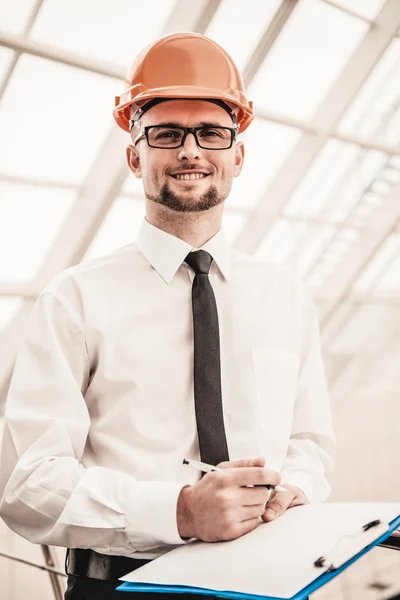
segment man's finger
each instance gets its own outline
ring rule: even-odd
[[[301,495],[294,497],[288,508],[292,508],[296,506],[304,505],[305,504],[309,504],[310,502],[304,495],[300,496]]]
[[[294,494],[290,491],[285,492],[280,492],[275,494],[273,498],[269,502],[263,516],[263,521],[269,521],[273,520],[277,517],[284,513],[288,508],[291,503],[294,499]]]
[[[259,457],[252,459],[242,459],[234,461],[226,461],[222,462],[217,465],[220,468],[232,468],[255,467],[263,467],[265,464],[265,457]]]
[[[262,516],[264,509],[263,511],[264,506],[263,504],[259,504],[259,505],[250,506],[246,506],[242,507],[240,514],[241,518],[241,521],[244,521],[258,517],[258,518]]]
[[[275,485],[279,485],[280,481],[280,477],[279,473],[273,470],[257,466],[254,467],[230,468],[230,477],[232,478],[232,482],[240,486]]]

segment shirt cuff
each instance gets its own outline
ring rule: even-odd
[[[144,551],[167,545],[182,545],[188,542],[180,537],[177,526],[177,503],[180,492],[186,484],[175,482],[135,482],[133,489],[127,501],[129,508],[125,516],[125,527],[126,533],[135,551]]]
[[[285,486],[285,483],[299,488],[311,503],[318,502],[323,502],[329,495],[330,491],[330,487],[326,480],[320,481],[316,482],[315,478],[304,472],[289,472],[286,474],[281,472],[281,480],[280,485]]]

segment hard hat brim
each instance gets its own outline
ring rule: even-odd
[[[237,119],[239,127],[239,131],[242,132],[249,126],[254,117],[251,102],[247,100],[245,96],[237,90],[227,90],[226,93],[217,92],[213,89],[205,87],[191,86],[170,86],[167,88],[158,88],[150,90],[138,90],[138,86],[133,86],[124,91],[122,95],[116,98],[116,105],[113,112],[114,117],[118,125],[126,131],[129,131],[129,126],[130,114],[132,109],[138,109],[146,102],[154,98],[175,99],[216,99],[231,103],[238,107],[239,111]]]

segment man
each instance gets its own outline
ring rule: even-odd
[[[201,35],[185,33],[163,37],[142,52],[128,74],[125,90],[114,111],[116,122],[132,136],[126,155],[132,173],[143,181],[147,214],[136,242],[97,260],[70,268],[55,278],[37,301],[17,361],[7,403],[2,455],[1,515],[12,529],[34,542],[70,547],[68,599],[116,598],[117,578],[194,537],[209,542],[235,539],[296,505],[325,499],[329,491],[324,472],[330,464],[333,441],[315,313],[304,287],[288,269],[264,263],[228,248],[221,227],[224,202],[243,165],[244,147],[237,137],[253,120],[252,104],[246,99],[241,78],[230,56],[215,43]],[[203,475],[183,464],[184,457],[220,465],[223,469]],[[286,491],[275,492],[266,507],[270,493],[265,486],[281,484]]]

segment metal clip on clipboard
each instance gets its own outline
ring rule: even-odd
[[[315,567],[323,568],[328,571],[334,570],[340,567],[370,544],[372,543],[389,530],[389,524],[383,522],[378,519],[365,524],[361,530],[353,534],[347,535],[340,539],[331,551],[324,556],[319,557],[314,563]]]

